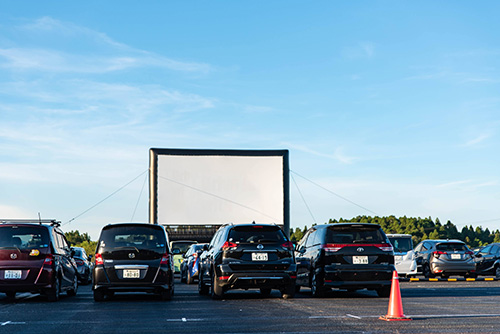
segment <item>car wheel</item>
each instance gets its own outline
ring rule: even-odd
[[[204,284],[201,273],[199,274],[198,285],[198,291],[200,295],[207,295],[208,293],[208,287]]]
[[[6,294],[6,295],[8,299],[15,299],[16,293],[15,291],[9,291],[4,293]]]
[[[186,281],[185,274],[184,276],[184,272],[185,271],[181,270],[180,275],[180,279],[181,283],[185,283]]]
[[[435,276],[431,271],[429,265],[430,264],[428,264],[423,267],[423,274],[425,278],[434,278]]]
[[[495,269],[495,277],[498,279],[500,279],[500,266],[497,266]]]
[[[75,296],[77,294],[78,286],[78,279],[76,273],[74,276],[72,287],[68,290],[67,291],[67,295],[70,296]]]
[[[93,291],[93,297],[95,302],[101,302],[105,300],[105,296],[106,294],[104,290],[105,289],[97,289]]]
[[[164,289],[160,292],[160,296],[161,300],[166,301],[168,301],[172,299],[173,291],[172,289]]]
[[[291,284],[287,286],[282,290],[281,291],[283,300],[284,299],[289,299],[294,297],[296,290],[296,286],[293,284]]]
[[[188,284],[192,284],[194,283],[194,279],[191,274],[191,271],[189,270],[188,269],[186,283]]]
[[[49,302],[54,302],[58,300],[59,300],[61,288],[60,285],[59,275],[58,277],[57,273],[54,282],[53,287],[47,291],[47,298]]]
[[[380,288],[376,290],[377,293],[379,297],[389,297],[391,292],[391,286],[385,286],[387,287]]]
[[[212,299],[221,299],[223,295],[223,289],[217,283],[217,277],[215,273],[212,276],[212,282],[210,292]]]
[[[295,285],[295,293],[299,293],[301,289],[301,286],[299,285]]]
[[[267,288],[260,288],[260,292],[262,296],[266,296],[266,297],[270,295],[272,290],[273,289]]]
[[[469,272],[463,276],[466,278],[477,278],[477,274],[475,273]]]
[[[321,283],[320,283],[316,273],[314,273],[311,282],[311,292],[313,297],[323,297],[324,295],[324,289],[321,285]]]

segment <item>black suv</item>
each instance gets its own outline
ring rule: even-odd
[[[0,221],[0,291],[6,294],[10,299],[14,299],[17,292],[25,292],[40,293],[47,296],[49,301],[58,301],[61,292],[66,291],[69,296],[77,295],[78,280],[76,264],[73,258],[74,253],[71,249],[63,233],[59,227],[60,223],[54,220],[11,220],[9,221]]]
[[[493,243],[482,248],[474,255],[474,259],[476,267],[476,273],[479,275],[494,275],[498,279],[500,279],[500,243]]]
[[[385,234],[379,225],[375,224],[347,223],[318,225],[310,228],[298,244],[296,250],[297,272],[297,292],[301,286],[311,287],[312,296],[317,297],[323,296],[325,292],[331,288],[338,288],[353,291],[360,289],[376,290],[379,296],[388,297],[390,293],[392,274],[395,269],[393,248]]]
[[[102,301],[106,296],[110,297],[116,292],[129,292],[134,291],[156,293],[164,300],[170,300],[174,292],[173,259],[168,247],[168,236],[163,226],[144,223],[121,223],[119,224],[110,224],[103,227],[97,246],[92,278],[93,282],[92,288],[95,301]]]
[[[212,298],[217,299],[222,297],[225,291],[232,289],[241,289],[258,288],[263,295],[269,295],[272,289],[279,289],[284,299],[294,297],[295,290],[296,268],[293,251],[293,246],[278,225],[250,223],[252,224],[234,224],[224,225],[218,229],[205,251],[200,257],[199,283],[198,288],[200,294],[211,294]]]

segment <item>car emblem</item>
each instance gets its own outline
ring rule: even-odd
[[[11,259],[14,260],[18,258],[16,257],[18,257],[16,253],[11,253],[10,256]]]
[[[357,252],[364,252],[364,248],[360,247],[358,247],[357,250]]]
[[[135,254],[134,253],[130,253],[129,252],[128,257],[131,259],[135,258]]]
[[[257,244],[257,249],[261,250],[265,247],[261,244],[259,244],[258,246]]]

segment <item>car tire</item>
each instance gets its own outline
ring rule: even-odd
[[[500,279],[500,266],[497,266],[495,269],[495,278]]]
[[[268,288],[260,288],[260,294],[263,296],[268,297],[271,293],[272,289]]]
[[[289,299],[294,298],[296,290],[296,286],[293,284],[291,284],[283,288],[283,290],[281,290],[283,300],[284,299]]]
[[[324,295],[324,289],[321,285],[321,282],[319,282],[319,278],[318,278],[316,273],[313,273],[313,276],[311,280],[311,292],[312,296],[316,298],[323,297]]]
[[[295,293],[299,293],[301,289],[301,286],[299,285],[295,285]]]
[[[376,290],[377,293],[379,297],[384,297],[382,298],[390,297],[391,290],[391,286],[385,286],[387,287],[380,288]]]
[[[425,278],[433,278],[436,276],[431,272],[429,264],[425,264],[427,265],[424,265],[423,270],[423,274]]]
[[[209,291],[208,288],[208,286],[204,284],[201,273],[199,274],[198,285],[198,291],[200,295],[207,295]]]
[[[211,298],[215,300],[221,299],[223,296],[223,289],[217,283],[217,277],[215,273],[212,276],[212,282],[210,292]]]
[[[15,291],[7,291],[9,292],[5,292],[7,298],[12,300],[15,299],[16,293]]]
[[[105,296],[106,294],[104,290],[102,289],[97,289],[93,291],[93,297],[95,302],[101,302],[105,300]]]
[[[188,284],[192,284],[194,283],[194,279],[191,274],[190,270],[188,270],[187,275],[186,283]]]
[[[59,275],[56,275],[54,282],[53,287],[47,291],[47,298],[49,302],[54,302],[59,300],[61,289],[59,277]]]
[[[68,296],[75,296],[77,294],[78,286],[78,279],[76,274],[75,273],[72,285],[70,289],[66,292]]]
[[[168,301],[172,299],[173,294],[173,290],[171,289],[163,289],[159,294],[162,301]]]
[[[186,279],[184,273],[183,269],[182,271],[181,269],[180,275],[180,279],[181,283],[186,283]]]
[[[464,277],[465,278],[475,278],[473,279],[477,278],[477,274],[475,273],[469,272],[465,274]]]

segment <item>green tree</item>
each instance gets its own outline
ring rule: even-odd
[[[72,231],[64,233],[67,240],[70,244],[70,246],[75,246],[85,241],[91,242],[91,239],[89,234],[85,232],[86,233],[81,234],[77,229],[76,231]]]

